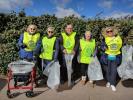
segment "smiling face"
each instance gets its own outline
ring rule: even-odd
[[[68,25],[67,25],[65,29],[66,33],[68,33],[70,35],[71,34],[73,30],[73,26],[70,24]]]
[[[90,31],[86,31],[85,34],[85,38],[87,41],[91,39],[91,32]]]
[[[108,28],[106,31],[107,36],[109,37],[113,37],[114,36],[113,29],[112,28]]]
[[[27,31],[30,33],[28,34],[32,34],[31,35],[35,33],[37,29],[37,26],[35,25],[29,25],[27,29]]]

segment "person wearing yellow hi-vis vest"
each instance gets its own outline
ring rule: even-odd
[[[73,70],[75,71],[73,72],[72,76],[75,72],[76,66],[77,56],[76,58],[78,48],[78,44],[79,40],[77,35],[76,32],[73,31],[73,25],[71,23],[67,23],[69,24],[66,24],[64,32],[62,32],[60,38],[59,37],[60,47],[61,52],[62,58],[61,56],[62,61],[61,68],[61,80],[62,82],[67,80],[67,74],[66,67],[65,56],[66,54],[70,54],[74,55],[74,57],[72,61]]]
[[[92,35],[90,31],[86,31],[84,37],[80,39],[79,45],[80,43],[79,48],[79,56],[80,54],[79,58],[79,62],[81,66],[81,75],[82,73],[81,82],[84,86],[86,82],[87,73],[88,67],[88,66],[91,62],[93,59],[93,57],[96,53],[95,49],[96,51],[96,44],[95,39],[92,38]],[[90,82],[92,83],[91,79]]]
[[[20,59],[25,59],[30,61],[34,59],[33,57],[35,53],[36,54],[37,51],[36,51],[38,47],[40,38],[40,33],[37,32],[37,26],[32,24],[30,25],[29,25],[26,31],[26,33],[25,31],[22,35],[21,33],[18,43],[19,49],[20,47],[19,54]]]
[[[107,81],[106,87],[111,87],[112,91],[116,91],[116,83],[117,79],[116,81],[117,77],[116,79],[117,75],[117,67],[120,65],[122,57],[121,52],[122,44],[122,40],[120,36],[119,37],[118,33],[115,32],[113,27],[107,27],[105,31],[106,31],[106,35],[104,41],[101,45],[101,50],[105,51],[104,52],[102,56],[101,57],[101,63],[102,61],[105,69],[106,82]]]
[[[43,65],[41,65],[45,68],[50,62],[54,60],[55,61],[59,60],[58,59],[59,45],[59,43],[57,37],[54,36],[54,27],[50,26],[48,26],[47,31],[47,36],[45,36],[42,38],[41,45],[41,53],[39,57],[43,60],[42,61]]]

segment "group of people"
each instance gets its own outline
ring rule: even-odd
[[[87,72],[88,66],[93,60],[93,59],[97,54],[97,48],[95,39],[93,37],[91,32],[87,30],[83,35],[84,36],[79,38],[77,34],[73,30],[73,25],[69,23],[65,27],[64,33],[63,31],[59,37],[55,37],[55,28],[51,26],[48,26],[47,30],[47,34],[46,34],[42,36],[37,31],[37,26],[32,24],[28,26],[26,32],[22,33],[20,36],[18,44],[20,48],[19,55],[20,59],[26,59],[29,61],[35,60],[35,56],[38,59],[42,59],[36,61],[42,61],[38,63],[42,63],[39,65],[43,65],[44,69],[50,62],[54,60],[55,62],[61,60],[61,69],[65,69],[67,65],[66,66],[65,56],[66,54],[70,54],[74,56],[72,61],[72,65],[76,70],[76,66],[75,64],[77,61],[80,66],[81,74],[81,82],[84,86],[87,81]],[[118,34],[114,32],[113,28],[111,27],[107,27],[106,30],[106,35],[104,36],[104,40],[101,44],[101,49],[103,53],[102,54],[100,60],[99,60],[103,67],[105,72],[105,78],[107,82],[106,87],[111,87],[112,91],[116,91],[116,83],[117,71],[117,67],[121,62],[121,58],[122,58],[121,54],[122,40]],[[61,78],[65,76],[64,73],[66,73],[65,70],[61,70]],[[88,80],[92,83],[94,81],[90,80]],[[78,56],[78,61],[77,59]]]

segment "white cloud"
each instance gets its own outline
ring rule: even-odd
[[[108,1],[110,0],[106,1],[108,0],[103,0],[104,1],[100,1],[98,4],[98,6],[102,7],[103,8],[108,8],[108,9],[112,8],[113,2],[114,1]]]
[[[51,2],[51,3],[55,4],[55,5],[60,7],[64,7],[70,2],[72,1],[70,0],[50,0]]]
[[[105,16],[106,19],[111,18],[123,18],[127,16],[133,16],[133,13],[123,12],[114,12],[108,16]]]
[[[10,11],[15,9],[16,8],[24,8],[29,6],[33,4],[32,0],[0,0],[0,12],[6,13],[4,12],[10,12]]]
[[[64,18],[66,16],[75,15],[77,17],[81,17],[79,16],[81,15],[76,12],[71,8],[65,9],[66,8],[56,7],[57,12],[56,10],[55,15],[59,18]]]

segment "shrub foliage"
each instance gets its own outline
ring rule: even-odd
[[[18,49],[16,43],[17,45],[18,39],[20,34],[25,31],[26,27],[30,24],[36,24],[38,27],[38,32],[45,34],[46,33],[46,29],[48,25],[51,25],[55,27],[56,35],[59,36],[61,32],[62,31],[63,31],[66,24],[68,23],[72,23],[74,27],[74,31],[76,31],[79,36],[82,36],[84,34],[85,30],[89,30],[93,33],[93,37],[96,39],[98,46],[99,46],[103,37],[102,38],[101,29],[107,26],[116,26],[114,27],[118,28],[119,32],[123,39],[124,43],[133,44],[133,18],[119,19],[108,19],[106,20],[98,18],[92,19],[87,19],[84,17],[78,18],[73,15],[68,17],[62,18],[58,18],[54,15],[48,15],[34,16],[26,16],[24,12],[19,12],[21,13],[17,14],[14,12],[13,12],[9,14],[0,14],[0,21],[1,25],[0,30],[0,73],[6,73],[6,69],[9,62],[10,64],[10,62],[18,59]]]

